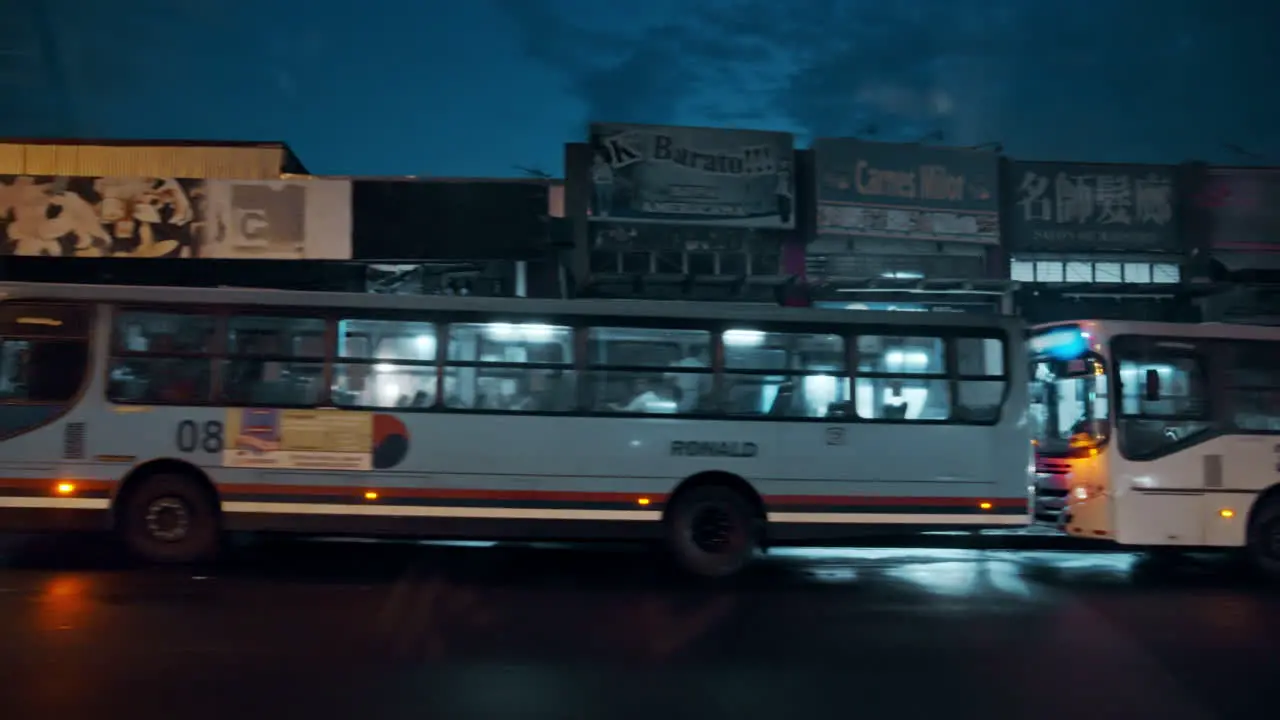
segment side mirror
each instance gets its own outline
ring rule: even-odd
[[[1159,373],[1154,369],[1147,369],[1145,375],[1144,397],[1147,402],[1154,402],[1160,400],[1160,380]]]

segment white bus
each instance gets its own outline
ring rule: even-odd
[[[1280,328],[1209,323],[1196,325],[1116,321],[1083,321],[1036,327],[1029,342],[1032,369],[1031,414],[1037,442],[1037,518],[1056,520],[1071,535],[1142,547],[1247,548],[1253,561],[1267,574],[1280,576],[1280,369]]]
[[[645,539],[665,541],[684,568],[705,576],[728,576],[767,544],[835,544],[869,531],[1025,526],[1029,523],[1028,468],[1031,461],[1024,328],[1015,318],[833,311],[688,303],[398,296],[249,290],[11,284],[0,287],[0,528],[110,528],[144,560],[186,562],[214,555],[224,530],[487,539]]]

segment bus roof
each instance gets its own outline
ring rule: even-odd
[[[1202,323],[1184,323],[1114,320],[1083,320],[1063,321],[1038,325],[1031,328],[1032,335],[1062,327],[1081,327],[1098,336],[1137,335],[1190,338],[1256,340],[1280,340],[1280,327],[1216,322]]]
[[[270,307],[307,307],[360,310],[460,312],[481,312],[501,315],[550,316],[662,317],[716,320],[792,323],[813,322],[836,324],[883,324],[887,325],[974,328],[1002,327],[1020,332],[1025,325],[1016,317],[959,313],[920,313],[895,311],[839,310],[781,307],[777,306],[646,300],[578,300],[453,296],[421,296],[234,288],[197,288],[146,286],[82,285],[39,283],[0,283],[0,300],[11,301],[18,299],[176,305],[248,305]]]

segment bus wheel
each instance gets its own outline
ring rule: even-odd
[[[1248,531],[1248,552],[1254,567],[1267,579],[1280,581],[1280,497],[1274,495],[1253,512]]]
[[[669,511],[666,530],[669,549],[682,569],[695,575],[708,578],[724,578],[737,573],[753,559],[758,548],[760,535],[760,518],[752,504],[739,492],[723,486],[702,486],[678,495]]]
[[[129,489],[125,499],[119,529],[127,548],[134,556],[150,562],[165,563],[188,563],[211,559],[216,553],[220,539],[220,526],[214,502],[209,493],[199,482],[180,474],[158,474],[141,479],[135,487]]]

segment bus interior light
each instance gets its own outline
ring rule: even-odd
[[[40,317],[18,317],[16,323],[26,325],[39,325],[53,327],[58,327],[64,323],[56,318]]]
[[[485,326],[485,333],[495,340],[515,341],[546,342],[554,339],[556,328],[550,325],[535,323],[490,323]]]
[[[726,330],[723,334],[723,340],[725,345],[737,347],[753,347],[762,345],[765,339],[765,335],[764,331],[741,329]]]

